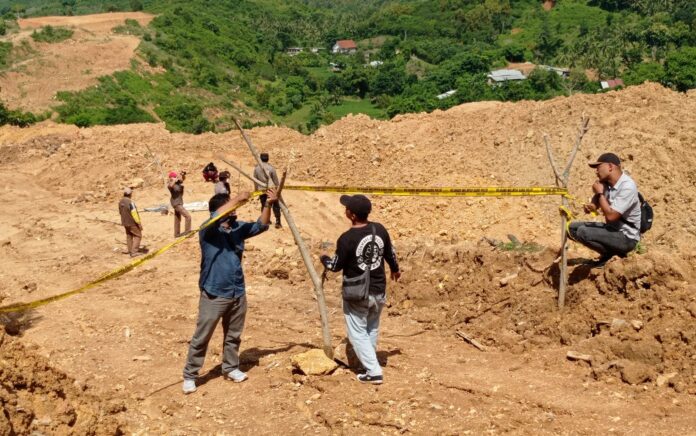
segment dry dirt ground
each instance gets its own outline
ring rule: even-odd
[[[695,94],[678,94],[650,83],[618,92],[522,103],[475,103],[433,113],[401,116],[386,122],[352,115],[307,136],[276,126],[254,129],[248,134],[279,168],[290,166],[292,182],[325,185],[400,186],[544,186],[554,184],[541,137],[548,132],[557,160],[564,162],[583,112],[592,119],[571,174],[570,192],[577,198],[573,210],[589,195],[594,174],[585,164],[607,149],[617,152],[655,209],[657,221],[642,243],[648,252],[610,261],[603,270],[572,262],[566,310],[555,310],[556,253],[559,247],[558,198],[412,198],[374,197],[374,217],[391,231],[403,266],[403,280],[389,286],[389,305],[383,316],[380,356],[385,366],[386,383],[379,387],[359,385],[350,369],[340,368],[333,375],[308,377],[292,372],[290,357],[321,345],[320,324],[312,289],[288,229],[272,230],[250,241],[245,263],[250,308],[242,345],[242,366],[251,379],[239,385],[220,378],[220,332],[212,339],[199,392],[185,397],[180,391],[181,371],[196,316],[199,249],[192,239],[123,276],[86,292],[8,320],[0,369],[0,428],[13,428],[15,432],[174,434],[395,434],[696,434],[696,305],[694,280],[696,191]],[[145,207],[168,202],[159,170],[146,150],[148,146],[169,169],[188,169],[186,201],[206,200],[213,190],[198,174],[204,165],[220,153],[250,169],[252,161],[238,133],[191,135],[169,133],[160,125],[133,125],[80,129],[46,122],[28,129],[0,128],[0,201],[5,205],[0,230],[2,304],[33,300],[71,289],[125,262],[122,228],[115,223],[120,190],[138,177],[144,182],[133,194],[144,220],[144,243],[155,249],[172,240],[172,217],[142,211]],[[315,257],[322,242],[333,241],[348,227],[336,194],[286,192],[285,199]],[[326,289],[334,345],[344,338],[337,274],[328,279]],[[495,249],[483,237],[507,241],[506,234],[546,247],[535,253]],[[569,256],[577,262],[595,255],[572,243]],[[459,330],[485,345],[482,352],[456,337]],[[240,217],[252,219],[258,215],[258,202],[242,207]],[[566,359],[568,350],[591,355],[591,363]],[[234,190],[251,188],[243,179],[233,179]],[[195,212],[194,224],[202,223],[207,213]]]
[[[124,24],[126,19],[136,20],[142,25],[147,25],[155,16],[139,12],[63,17],[39,17],[18,20],[20,31],[3,38],[11,41],[21,55],[0,77],[0,98],[9,108],[28,110],[39,112],[47,109],[56,104],[55,95],[57,91],[71,91],[83,89],[97,83],[97,78],[121,70],[130,68],[130,63],[140,42],[139,37],[112,33],[113,28]],[[33,31],[47,25],[67,27],[75,32],[69,40],[58,43],[45,43],[35,42],[30,36]],[[28,45],[22,46],[23,40]]]

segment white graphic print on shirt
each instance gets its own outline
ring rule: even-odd
[[[372,233],[362,238],[356,249],[356,255],[358,267],[362,270],[365,271],[367,267],[367,260],[370,259],[371,263],[371,270],[377,269],[381,264],[382,259],[384,255],[384,242],[380,236],[375,235],[373,244],[372,239]]]

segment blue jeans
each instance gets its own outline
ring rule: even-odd
[[[367,374],[373,376],[382,376],[382,369],[379,364],[376,353],[379,330],[379,325],[381,312],[385,303],[384,295],[370,295],[368,300],[359,302],[343,301],[343,309],[346,326],[347,334],[357,356],[363,366],[367,370]]]
[[[569,235],[572,240],[576,241],[597,252],[604,257],[609,257],[616,255],[624,257],[637,246],[638,241],[629,238],[617,229],[619,227],[612,225],[599,222],[585,222],[575,221],[570,224],[569,229]]]

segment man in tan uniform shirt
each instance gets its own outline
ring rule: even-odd
[[[145,250],[140,248],[140,244],[142,236],[142,225],[136,205],[131,199],[132,193],[132,188],[124,188],[123,196],[119,203],[119,211],[121,218],[121,223],[125,229],[127,239],[126,243],[128,252],[131,257],[141,256]]]

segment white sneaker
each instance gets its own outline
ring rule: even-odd
[[[226,377],[230,380],[236,383],[240,383],[248,379],[248,378],[247,374],[238,369],[236,369],[226,374]]]
[[[195,392],[197,389],[196,384],[194,379],[184,379],[182,390],[184,394],[189,394]]]

